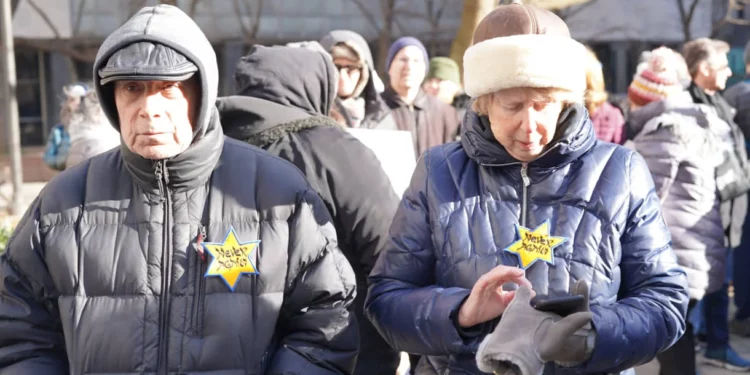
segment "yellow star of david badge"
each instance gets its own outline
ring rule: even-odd
[[[254,251],[262,241],[258,240],[242,243],[238,239],[234,229],[231,225],[223,243],[202,243],[207,252],[211,254],[212,260],[204,276],[204,277],[215,276],[221,277],[231,291],[233,292],[242,274],[259,274],[253,263],[251,257]]]
[[[526,269],[538,261],[544,261],[554,266],[554,257],[553,250],[568,240],[569,238],[550,236],[550,224],[548,219],[546,221],[533,230],[516,224],[517,238],[519,239],[503,250],[517,255],[522,269]]]

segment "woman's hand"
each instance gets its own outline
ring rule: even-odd
[[[534,294],[531,283],[526,279],[524,270],[517,268],[503,265],[499,265],[486,274],[482,275],[473,287],[470,295],[461,306],[458,315],[458,323],[461,327],[466,328],[494,319],[502,314],[515,295],[515,291],[506,291],[502,290],[503,284],[510,282],[516,283],[520,286],[525,285],[532,291],[532,298]]]

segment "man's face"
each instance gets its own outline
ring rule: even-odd
[[[696,83],[705,90],[716,91],[725,90],[727,81],[732,75],[727,56],[724,54],[720,54],[705,62],[704,66],[699,73],[703,75],[702,79],[696,79]]]
[[[493,93],[488,110],[488,116],[492,132],[496,139],[506,150],[514,158],[522,162],[529,162],[541,155],[554,136],[560,114],[563,108],[563,104],[550,98],[536,95],[532,89],[524,88],[512,88]]]
[[[711,71],[712,75],[710,80],[715,83],[716,89],[717,91],[724,90],[726,87],[727,80],[731,77],[732,73],[729,64],[727,56],[725,54],[721,54],[714,59]]]
[[[414,46],[408,46],[401,49],[395,56],[392,61],[388,72],[390,80],[390,85],[397,91],[405,89],[409,89],[419,87],[422,83],[426,74],[426,63],[424,59],[424,55],[418,47]]]
[[[339,73],[338,88],[337,92],[339,97],[346,98],[350,97],[354,92],[361,77],[363,67],[357,62],[347,58],[337,57],[333,61]]]
[[[119,117],[121,135],[127,147],[133,152],[147,159],[159,160],[172,157],[186,150],[193,140],[193,124],[196,120],[196,114],[199,104],[199,92],[198,81],[194,78],[180,82],[156,81],[116,81],[114,91],[115,101]]]
[[[423,90],[428,94],[436,97],[447,104],[452,104],[455,97],[458,93],[460,88],[456,83],[448,80],[442,80],[438,78],[431,78],[426,80],[422,86]]]

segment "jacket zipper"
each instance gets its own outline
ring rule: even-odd
[[[522,179],[522,192],[521,199],[522,203],[521,212],[521,225],[525,227],[527,226],[526,220],[527,218],[527,204],[528,188],[530,184],[530,180],[528,174],[528,163],[522,163],[520,172]]]
[[[166,166],[166,161],[158,161],[155,167],[155,172],[159,188],[160,196],[164,204],[164,221],[162,251],[162,284],[160,304],[158,359],[158,373],[167,375],[168,370],[169,319],[170,303],[170,290],[171,268],[172,259],[170,250],[171,236],[171,198],[168,186],[169,178]]]
[[[202,328],[203,308],[205,293],[205,279],[204,275],[206,271],[207,263],[207,256],[202,244],[206,237],[206,230],[205,226],[201,225],[196,245],[196,270],[195,295],[193,299],[193,323],[196,336],[201,336]]]

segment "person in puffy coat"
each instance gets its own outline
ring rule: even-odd
[[[679,263],[687,273],[691,311],[705,293],[718,291],[723,286],[726,253],[724,243],[724,230],[720,208],[721,202],[716,170],[723,163],[722,150],[730,151],[717,134],[729,127],[710,106],[694,104],[688,92],[684,90],[677,73],[684,62],[675,51],[662,47],[653,51],[643,66],[639,68],[628,94],[633,110],[628,125],[635,136],[632,142],[633,148],[644,157],[654,180],[656,191],[662,203],[662,212],[672,235],[672,245]],[[696,372],[695,349],[692,326],[688,323],[688,329],[678,343],[658,356],[660,363],[660,374],[692,374]]]
[[[395,374],[399,361],[398,353],[387,344],[364,315],[363,309],[367,288],[367,278],[387,237],[387,232],[398,205],[398,198],[374,153],[327,115],[336,97],[336,72],[330,58],[318,52],[299,48],[254,46],[248,54],[239,61],[235,75],[238,90],[237,95],[219,98],[217,105],[225,133],[231,137],[262,148],[296,165],[302,172],[321,197],[331,215],[336,230],[340,248],[354,269],[357,282],[357,294],[354,306],[360,332],[360,352],[354,374]]]
[[[522,366],[546,374],[635,374],[633,367],[648,362],[684,334],[688,296],[686,275],[677,262],[648,167],[640,155],[619,145],[598,141],[582,101],[585,88],[584,47],[572,39],[564,22],[553,13],[530,5],[513,4],[497,7],[480,22],[464,58],[466,92],[477,100],[464,120],[461,141],[429,149],[421,158],[390,229],[390,238],[371,274],[365,312],[395,349],[422,355],[416,374],[478,374]],[[535,293],[534,301],[548,301],[545,310],[530,307],[530,297]]]
[[[335,231],[323,202],[295,166],[262,150],[224,137],[215,104],[219,77],[215,53],[207,38],[190,17],[173,5],[145,7],[103,41],[94,64],[94,84],[109,122],[122,134],[123,146],[87,160],[55,177],[38,196],[16,228],[0,261],[0,374],[347,374],[352,372],[359,345],[356,324],[349,308],[355,297],[355,276],[338,246]]]

